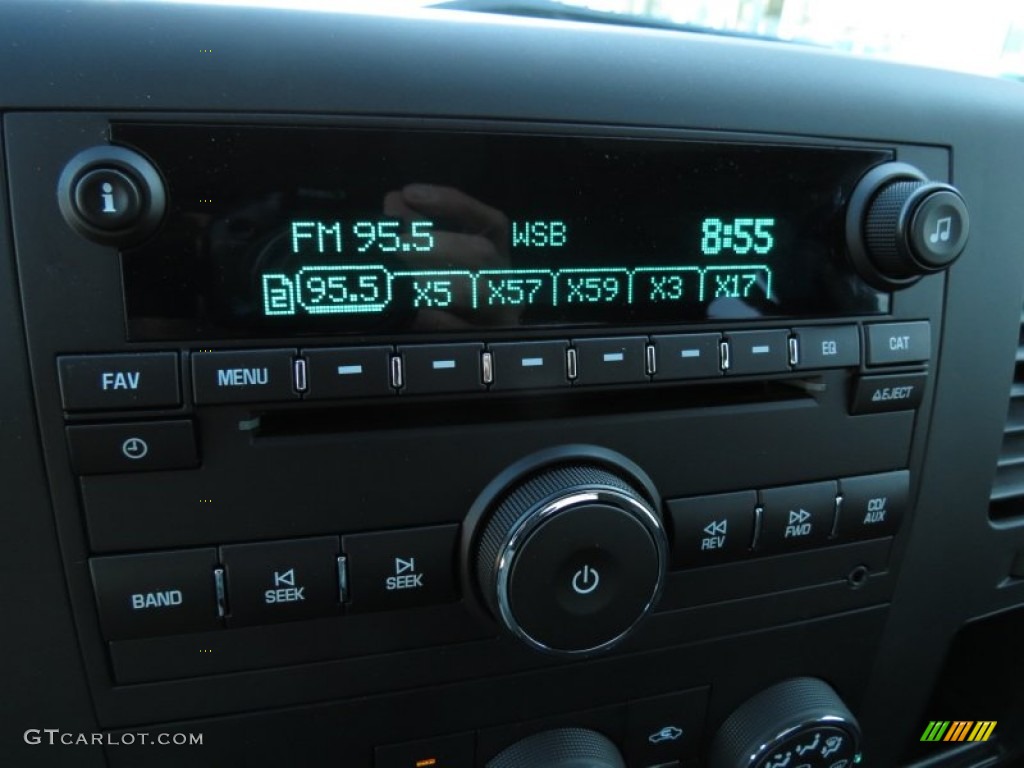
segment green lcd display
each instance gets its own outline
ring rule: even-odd
[[[868,314],[888,311],[888,297],[866,286],[848,267],[841,237],[845,198],[864,171],[890,156],[875,150],[584,137],[409,131],[122,124],[114,127],[114,137],[147,153],[168,177],[172,208],[162,228],[150,241],[123,255],[129,333],[134,339],[358,334],[362,335],[571,327],[660,327],[711,320]]]

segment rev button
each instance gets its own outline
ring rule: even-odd
[[[220,553],[226,576],[229,625],[234,626],[311,618],[336,614],[340,611],[337,559],[339,547],[338,537],[329,536],[309,539],[221,546]]]
[[[93,410],[112,410],[165,407],[173,407],[180,404],[178,354],[171,352],[114,355],[83,355],[58,357],[57,363],[63,407],[68,411]]]

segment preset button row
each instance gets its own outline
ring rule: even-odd
[[[416,607],[458,600],[455,573],[455,552],[458,524],[422,528],[266,542],[235,544],[207,548],[90,558],[89,563],[104,633],[110,640],[210,630],[224,626],[235,627],[355,613]]]
[[[191,353],[193,389],[197,404],[286,401],[302,398],[323,399],[410,394],[456,393],[488,390],[516,390],[713,378],[861,366],[861,331],[856,324],[787,329],[491,343],[430,344],[334,348],[197,351]],[[58,358],[57,365],[63,408],[68,412],[179,407],[182,403],[178,353],[169,351],[125,354],[67,355]],[[882,366],[924,362],[930,358],[931,338],[928,321],[866,324],[866,365]]]
[[[756,554],[776,554],[893,535],[897,532],[909,503],[909,471],[891,472],[761,490],[752,490],[666,501],[673,529],[673,561],[676,568],[715,564]]]
[[[860,332],[856,325],[773,330],[515,342],[432,344],[391,346],[192,352],[193,381],[196,403],[252,402],[297,399],[336,399],[393,395],[399,393],[413,395],[544,389],[610,384],[628,384],[734,376],[859,366],[861,359]]]

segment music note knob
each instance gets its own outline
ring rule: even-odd
[[[958,190],[947,184],[928,180],[920,170],[904,163],[887,163],[873,169],[858,183],[850,200],[847,213],[847,241],[852,261],[864,278],[874,286],[887,290],[911,285],[925,275],[947,269],[963,252],[969,233],[969,217],[966,205]]]

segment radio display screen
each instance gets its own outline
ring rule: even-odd
[[[332,128],[197,126],[121,123],[113,125],[112,140],[143,152],[158,166],[168,187],[168,214],[153,237],[122,254],[128,333],[132,340],[358,335],[363,336],[553,328],[639,327],[764,318],[806,318],[885,313],[890,297],[866,285],[848,265],[843,240],[845,201],[863,172],[893,156],[880,150],[573,136]]]

